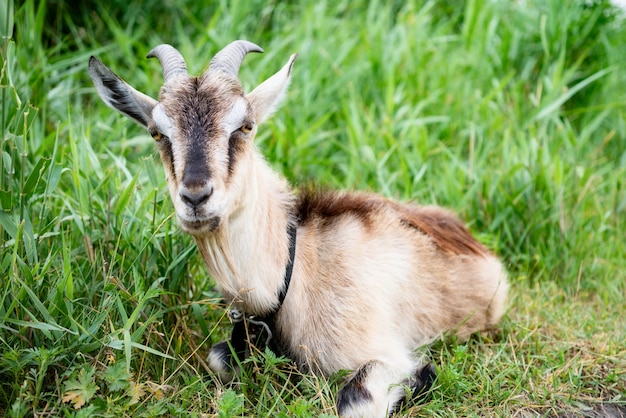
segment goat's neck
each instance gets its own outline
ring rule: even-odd
[[[278,296],[282,288],[289,251],[288,224],[291,220],[290,209],[293,203],[293,195],[287,183],[275,173],[259,155],[251,159],[250,171],[247,177],[247,183],[242,186],[238,194],[242,199],[235,211],[219,230],[209,236],[195,237],[198,247],[208,268],[227,300],[248,314],[264,314],[275,308],[278,303]]]

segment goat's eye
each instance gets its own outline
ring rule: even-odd
[[[250,133],[253,129],[253,124],[250,122],[246,122],[248,123],[244,123],[240,128],[240,131],[246,134]]]
[[[159,141],[163,138],[163,136],[157,129],[153,128],[154,129],[149,129],[149,132],[153,139],[158,142]]]

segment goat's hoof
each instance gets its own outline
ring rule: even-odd
[[[211,370],[217,375],[222,382],[226,383],[231,381],[236,371],[233,365],[234,361],[229,343],[224,341],[215,345],[211,348],[207,359]]]
[[[416,403],[424,401],[436,378],[436,368],[432,363],[428,363],[415,371],[409,380],[408,385],[411,392],[410,397],[406,396],[395,405],[392,411],[391,415],[397,414],[406,406],[408,402],[412,402]]]
[[[411,378],[409,383],[412,390],[411,399],[415,402],[423,401],[436,379],[436,367],[431,362],[419,369],[415,372]]]
[[[349,379],[339,391],[337,395],[337,408],[341,415],[345,415],[342,412],[350,409],[354,405],[370,401],[372,399],[372,395],[366,387],[367,367],[362,367]]]

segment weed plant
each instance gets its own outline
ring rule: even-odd
[[[335,415],[334,397],[344,373],[327,378],[299,373],[287,359],[259,352],[246,362],[243,374],[234,384],[222,385],[209,371],[205,360],[209,347],[229,334],[224,307],[189,237],[178,231],[155,148],[148,134],[99,102],[87,73],[88,56],[97,55],[135,87],[155,97],[163,80],[158,63],[144,57],[157,43],[171,43],[182,51],[193,74],[203,71],[214,53],[232,40],[243,38],[259,43],[267,52],[246,58],[240,77],[249,90],[281,67],[292,51],[299,53],[287,102],[271,121],[260,128],[257,143],[273,166],[295,184],[314,182],[328,187],[373,190],[392,198],[449,206],[467,221],[472,231],[506,261],[512,284],[509,312],[495,332],[476,336],[466,343],[447,341],[435,344],[429,352],[440,373],[426,402],[406,405],[400,416],[578,416],[623,411],[626,400],[626,234],[626,28],[623,15],[606,0],[328,1],[165,2],[85,1],[79,6],[65,0],[0,2],[1,55],[0,96],[0,416],[42,416],[262,416],[299,417]]]

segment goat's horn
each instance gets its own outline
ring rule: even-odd
[[[246,54],[250,52],[263,52],[263,49],[255,44],[244,40],[239,40],[231,43],[225,47],[212,58],[209,68],[209,73],[222,72],[232,75],[238,76],[239,68]]]
[[[166,81],[171,77],[176,74],[182,73],[187,75],[187,67],[184,59],[181,53],[176,49],[170,45],[166,44],[161,44],[153,49],[147,56],[147,58],[157,57],[163,69],[164,80]]]

